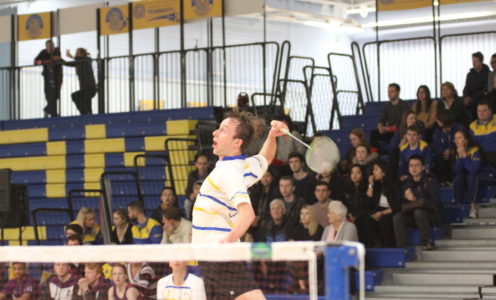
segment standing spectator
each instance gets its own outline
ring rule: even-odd
[[[314,195],[314,190],[316,181],[314,176],[308,173],[305,169],[305,164],[304,157],[301,153],[297,152],[292,152],[288,157],[289,166],[292,172],[292,175],[294,179],[295,189],[294,193],[298,198],[302,198],[306,204],[312,204],[316,202]]]
[[[120,300],[124,299],[129,300],[138,300],[140,297],[139,291],[135,287],[129,283],[126,268],[123,264],[115,264],[112,268],[112,275],[113,287],[108,290],[108,300]]]
[[[496,86],[494,83],[494,81],[496,77],[496,53],[494,53],[491,57],[490,63],[491,65],[492,70],[493,71],[489,72],[488,81],[488,87],[487,91],[488,93],[492,91],[492,90],[496,88]]]
[[[496,117],[494,116],[490,106],[488,102],[482,101],[478,104],[477,111],[477,120],[473,121],[470,125],[470,134],[474,137],[475,141],[479,144],[487,160],[488,165],[493,168],[496,168]]]
[[[71,266],[67,263],[54,263],[54,272],[55,274],[49,277],[46,283],[42,288],[42,299],[51,300],[71,300],[73,296],[75,290],[78,284],[79,276],[71,272]]]
[[[185,214],[187,219],[191,221],[192,219],[192,212],[194,205],[202,184],[203,184],[203,180],[197,180],[193,185],[192,191],[186,199],[184,203],[184,208]]]
[[[193,191],[193,185],[198,181],[204,181],[210,172],[211,170],[210,162],[207,156],[203,154],[197,154],[195,158],[195,169],[191,171],[188,175],[187,186],[185,193],[186,198],[190,199],[190,195]]]
[[[325,228],[323,232],[321,240],[329,243],[341,241],[358,241],[358,237],[356,228],[354,224],[347,221],[347,208],[342,202],[338,201],[330,201],[328,208],[328,216],[330,225]]]
[[[288,218],[288,222],[292,225],[298,222],[299,218],[299,214],[301,207],[304,203],[302,199],[297,197],[294,193],[295,189],[294,178],[291,176],[282,176],[279,181],[279,191],[282,197],[285,204],[285,211]]]
[[[463,92],[463,101],[465,105],[468,109],[471,115],[472,120],[476,118],[477,114],[477,107],[478,103],[482,100],[487,90],[488,82],[490,71],[488,66],[483,63],[483,55],[480,51],[472,54],[472,62],[473,68],[469,72],[466,77],[466,81],[465,86]]]
[[[96,216],[95,211],[91,208],[85,207],[81,207],[75,219],[71,224],[77,224],[83,228],[83,243],[88,244],[97,245],[102,244],[103,240],[102,239],[100,227],[96,222]]]
[[[129,218],[128,213],[125,209],[119,209],[114,212],[113,216],[113,220],[114,226],[111,233],[111,242],[118,245],[123,244],[133,244],[132,225]]]
[[[73,300],[108,300],[108,291],[111,285],[109,280],[104,278],[102,271],[102,265],[97,263],[89,263],[85,264],[84,271],[84,277],[79,279],[77,287],[74,292]]]
[[[431,150],[428,145],[425,141],[421,140],[421,135],[420,130],[416,125],[408,127],[406,135],[406,143],[400,146],[400,153],[399,170],[400,180],[405,180],[408,176],[408,163],[411,156],[416,154],[420,155],[423,159],[423,163],[425,167],[426,171],[430,171],[432,159],[432,154]]]
[[[315,190],[315,195],[317,202],[312,205],[317,220],[319,224],[323,227],[329,226],[327,215],[327,211],[328,205],[330,201],[331,191],[328,186],[325,182],[320,181],[316,183]]]
[[[244,153],[248,156],[252,156],[258,154],[261,149],[263,144],[265,141],[267,135],[265,119],[257,117],[253,117],[251,120],[252,125],[254,129],[254,133],[253,138],[248,146],[245,150]]]
[[[371,146],[377,149],[380,149],[380,141],[389,142],[400,124],[401,116],[408,110],[408,106],[405,102],[400,99],[400,86],[395,83],[391,83],[388,87],[388,97],[390,101],[384,105],[381,114],[380,118],[378,123],[377,130],[372,131],[370,135]]]
[[[293,152],[298,152],[303,154],[305,151],[304,146],[302,145],[294,139],[287,135],[282,135],[284,136],[277,137],[277,145],[276,164],[280,165],[287,162],[289,158],[289,154]],[[284,123],[288,126],[289,131],[295,136],[300,139],[302,138],[299,132],[295,130],[291,117],[287,115],[280,115],[273,118]]]
[[[66,54],[69,58],[73,58],[75,60],[72,62],[64,62],[64,65],[74,67],[76,68],[76,73],[78,77],[80,90],[75,92],[71,94],[72,99],[75,104],[81,115],[92,114],[92,104],[91,100],[96,94],[96,84],[93,71],[91,58],[88,53],[86,49],[82,48],[78,48],[76,51],[76,58],[71,54],[69,50],[67,50]]]
[[[412,111],[416,113],[416,119],[424,124],[425,128],[425,139],[429,141],[431,140],[433,131],[433,127],[436,122],[437,110],[437,106],[431,97],[430,89],[425,85],[421,85],[417,91],[417,100],[412,107]]]
[[[140,300],[156,299],[157,285],[157,280],[154,269],[147,263],[127,263],[126,266],[127,272],[127,276],[130,284],[131,284],[137,288],[141,295]]]
[[[0,300],[13,299],[31,300],[35,300],[39,298],[39,286],[37,281],[33,278],[27,274],[27,264],[19,262],[13,262],[12,267],[14,278],[8,281],[5,285],[0,293]]]
[[[163,235],[162,239],[161,244],[180,243],[191,243],[192,225],[190,221],[182,217],[179,208],[175,207],[171,207],[163,211]]]
[[[43,65],[43,70],[42,75],[44,78],[44,91],[47,103],[44,109],[44,113],[45,117],[58,117],[58,112],[57,105],[60,98],[60,93],[63,77],[61,53],[59,47],[54,47],[54,44],[52,40],[47,40],[45,43],[46,48],[39,53],[34,60],[34,65]]]
[[[468,114],[462,100],[458,95],[453,83],[449,82],[444,82],[441,87],[441,101],[437,105],[437,111],[438,115],[443,112],[447,111],[453,113],[454,121],[467,126],[469,123],[469,119]],[[442,125],[439,120],[435,120],[440,128]]]
[[[372,198],[375,208],[373,214],[369,215],[365,222],[365,245],[368,247],[385,247],[387,248],[396,246],[393,227],[393,215],[401,210],[401,195],[399,183],[391,173],[386,162],[380,160],[374,164],[372,174],[369,178],[369,183],[367,191],[367,197]]]
[[[453,186],[453,190],[456,203],[471,203],[470,217],[475,218],[477,217],[477,211],[474,200],[477,174],[481,164],[481,155],[479,147],[476,146],[472,137],[466,129],[461,129],[456,132],[454,138],[454,144],[455,162],[453,168],[454,177]]]
[[[429,236],[429,226],[437,226],[441,224],[441,217],[439,212],[442,205],[440,199],[440,187],[438,181],[433,177],[426,173],[423,158],[419,155],[412,155],[408,161],[409,175],[403,186],[403,193],[404,199],[401,209],[402,211],[394,215],[393,220],[396,242],[398,247],[404,247],[408,246],[407,233],[407,227],[417,227],[420,232],[421,241],[424,251],[432,250],[433,246],[430,241]]]
[[[160,223],[161,226],[163,226],[162,219],[162,215],[163,211],[171,207],[178,207],[177,201],[177,197],[172,187],[166,187],[163,187],[161,192],[160,199],[160,205],[156,208],[154,210],[151,215],[151,218],[155,220]]]
[[[278,191],[278,181],[275,177],[274,169],[269,167],[266,173],[262,176],[261,180],[251,187],[249,190],[250,199],[256,216],[252,226],[251,234],[256,237],[256,230],[262,221],[270,219],[270,212],[269,205],[272,200],[276,198]]]
[[[169,264],[173,273],[159,280],[157,286],[157,300],[177,299],[180,300],[184,299],[199,300],[205,300],[207,299],[203,280],[199,277],[189,272],[187,268],[187,262],[175,261],[171,261]]]
[[[133,244],[160,244],[162,237],[162,229],[160,225],[156,220],[146,217],[143,204],[141,201],[137,200],[128,204],[128,215],[130,219],[136,222],[132,228]]]

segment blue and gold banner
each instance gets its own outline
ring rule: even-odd
[[[37,39],[49,39],[51,36],[51,11],[46,13],[42,13],[22,15],[18,15],[18,40],[21,41]]]
[[[176,25],[180,23],[180,4],[178,0],[161,0],[157,1],[144,1],[132,3],[133,19],[133,29],[138,29],[153,28],[165,26]]]
[[[389,11],[400,10],[415,9],[420,8],[427,7],[432,5],[432,0],[375,0],[378,1],[378,10],[381,11]]]
[[[129,30],[128,5],[121,5],[123,6],[106,7],[100,9],[100,35],[111,35],[116,34],[127,33]]]
[[[195,19],[211,17],[218,17],[222,16],[222,0],[184,0],[184,17],[186,21]]]

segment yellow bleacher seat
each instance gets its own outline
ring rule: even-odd
[[[85,138],[88,139],[97,139],[106,138],[106,125],[104,124],[94,124],[92,125],[86,125],[85,128]]]
[[[47,170],[46,173],[46,183],[49,184],[65,184],[66,182],[66,170],[62,169],[58,170]]]
[[[48,142],[46,143],[47,155],[51,156],[52,155],[66,155],[66,142],[64,141],[58,141],[56,142]]]
[[[141,155],[145,153],[143,152],[126,152],[128,153],[124,153],[124,161],[125,167],[134,167],[134,159],[136,155]],[[143,165],[142,161],[138,161],[139,166],[143,166]]]
[[[100,154],[85,154],[84,157],[84,164],[85,168],[104,168],[105,166],[105,155],[102,153],[98,153]]]
[[[65,184],[46,184],[46,197],[49,198],[62,198],[66,197],[66,188]]]
[[[167,135],[189,135],[191,131],[195,129],[198,122],[197,120],[168,120],[167,122],[166,120]]]
[[[100,179],[101,175],[104,171],[104,168],[90,168],[86,167],[84,170],[84,182],[87,183],[98,183]]]
[[[170,138],[185,138],[194,139],[197,137],[190,135],[181,135],[179,136],[157,136],[145,137],[144,139],[145,151],[164,151],[165,149],[165,141]]]
[[[39,128],[37,129],[28,129],[12,130],[0,131],[0,144],[12,144],[23,143],[44,142],[48,142],[48,128]]]
[[[121,152],[125,152],[125,138],[110,138],[108,139],[94,139],[88,140],[87,138],[84,142],[85,146],[85,153],[102,153]]]
[[[55,156],[47,156],[31,157],[9,158],[0,159],[0,169],[9,168],[15,171],[45,170],[64,169],[66,168],[66,156],[57,155]]]

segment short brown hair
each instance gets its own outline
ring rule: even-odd
[[[237,125],[236,130],[235,138],[238,138],[242,140],[241,151],[243,151],[247,148],[251,141],[253,137],[254,133],[254,129],[251,122],[253,115],[248,112],[239,112],[238,110],[234,110],[227,114],[225,118],[229,118],[237,120],[239,124]]]
[[[102,273],[102,264],[98,263],[89,263],[85,264],[85,269],[96,270],[97,273]]]

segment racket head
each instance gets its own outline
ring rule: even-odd
[[[306,163],[309,168],[313,171],[320,174],[322,173],[331,172],[338,165],[340,158],[340,153],[339,149],[335,143],[329,137],[325,136],[319,136],[314,138],[311,144],[311,149],[307,149],[305,156]]]

